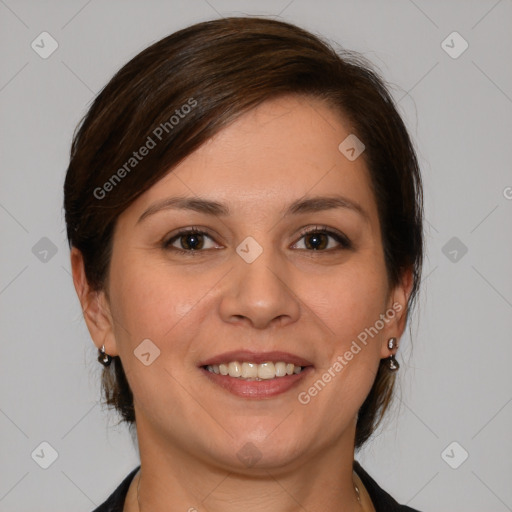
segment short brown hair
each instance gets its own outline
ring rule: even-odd
[[[413,286],[407,309],[408,315],[418,290],[423,256],[422,218],[423,214],[421,177],[414,149],[404,124],[383,81],[360,54],[341,49],[337,51],[318,37],[292,24],[264,18],[233,17],[199,23],[172,34],[146,48],[118,71],[96,98],[75,133],[64,188],[64,205],[69,245],[81,251],[89,285],[96,290],[106,289],[115,223],[120,214],[137,198],[211,137],[242,114],[269,99],[292,94],[324,100],[350,123],[351,129],[365,144],[364,156],[378,208],[386,266],[390,285],[397,285],[405,270],[413,270]],[[368,439],[380,421],[392,396],[394,377],[382,360],[371,391],[360,409],[356,429],[356,449]],[[112,364],[104,370],[102,380],[106,403],[116,408],[127,423],[133,425],[135,418],[132,394],[119,357],[114,357]],[[125,166],[135,151],[144,145],[159,126],[167,127],[165,134],[144,158],[134,163],[132,172]],[[185,105],[194,106],[176,124],[170,120]]]

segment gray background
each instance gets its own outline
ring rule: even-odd
[[[191,23],[233,14],[276,15],[368,56],[388,81],[417,146],[425,184],[428,252],[417,314],[400,350],[400,389],[392,413],[369,445],[357,456],[364,466],[397,500],[424,511],[512,511],[512,385],[510,332],[512,327],[511,230],[512,194],[512,0],[436,1],[417,0],[375,1],[294,0],[268,1],[193,0],[189,1],[46,1],[0,0],[0,40],[1,178],[0,201],[1,251],[0,302],[2,333],[0,365],[0,512],[89,511],[99,505],[139,461],[127,428],[115,426],[118,417],[99,406],[99,366],[71,280],[62,209],[62,188],[73,130],[94,97],[119,67],[149,44]],[[44,60],[30,45],[45,30],[59,43],[56,51]],[[59,456],[46,470],[39,466],[52,455],[42,442],[48,442]],[[449,35],[456,30],[470,46],[456,59],[446,52],[460,52],[463,42]],[[464,450],[470,455],[462,464]]]

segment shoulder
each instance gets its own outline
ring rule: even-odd
[[[140,467],[140,464],[128,474],[125,478],[108,498],[108,499],[92,512],[123,512],[124,503],[130,484]]]
[[[388,512],[420,512],[415,509],[409,507],[405,505],[401,505],[378,485],[375,481],[361,466],[357,461],[355,461],[353,466],[355,471],[365,486],[377,512],[383,511]]]

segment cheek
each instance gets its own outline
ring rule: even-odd
[[[191,368],[185,363],[194,356],[194,342],[201,330],[201,320],[207,300],[202,299],[217,280],[199,274],[194,277],[154,262],[124,258],[113,262],[111,280],[111,300],[115,326],[115,336],[120,357],[135,400],[141,408],[156,406],[165,422],[165,411],[177,409],[184,411],[194,408],[194,402],[178,383],[188,381]],[[149,352],[151,362],[146,367],[137,354],[143,353],[139,347],[146,347],[144,352]],[[158,348],[156,350],[152,344],[140,345],[147,338]]]
[[[164,354],[169,353],[174,356],[184,354],[201,326],[201,320],[205,317],[204,305],[210,302],[207,295],[212,291],[222,274],[211,272],[200,272],[178,267],[174,268],[164,262],[156,262],[148,259],[124,257],[112,261],[111,289],[112,307],[116,325],[116,339],[121,341],[119,349],[120,354],[131,352],[145,339],[150,338]]]
[[[360,260],[354,264],[339,268],[321,280],[321,286],[307,288],[307,303],[315,312],[329,326],[332,336],[343,344],[349,340],[355,339],[364,330],[374,325],[385,311],[388,288],[388,284],[384,266],[377,263],[375,258],[368,258],[368,261]]]
[[[324,285],[308,289],[308,304],[323,323],[329,327],[330,333],[322,351],[324,356],[316,377],[325,383],[325,391],[321,382],[313,389],[303,389],[303,403],[310,399],[316,402],[314,406],[331,418],[334,425],[346,421],[360,406],[369,392],[374,381],[381,355],[382,340],[385,335],[385,330],[382,326],[381,315],[385,313],[388,283],[384,264],[373,253],[364,258],[360,258],[352,264],[333,271],[330,277],[324,280]],[[375,330],[376,324],[380,329]]]
[[[329,281],[329,293],[309,293],[309,304],[322,322],[329,327],[330,332],[329,341],[324,341],[322,363],[317,369],[314,380],[309,387],[300,389],[299,402],[306,405],[305,410],[314,411],[318,417],[330,418],[326,431],[334,435],[340,425],[347,424],[356,413],[371,389],[379,366],[382,337],[386,335],[384,329],[376,331],[372,330],[385,311],[385,302],[387,291],[387,279],[380,268],[363,265],[359,267],[354,265],[350,270],[333,273]]]

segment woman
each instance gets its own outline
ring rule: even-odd
[[[383,82],[359,56],[346,52],[340,55],[312,34],[289,24],[261,18],[229,18],[197,24],[154,43],[122,68],[97,97],[74,137],[65,186],[65,211],[74,283],[92,339],[99,350],[106,399],[137,432],[141,463],[97,511],[160,511],[303,510],[314,511],[407,510],[386,493],[354,459],[354,452],[368,440],[389,404],[398,365],[395,357],[419,284],[423,251],[421,179],[413,146]]]

